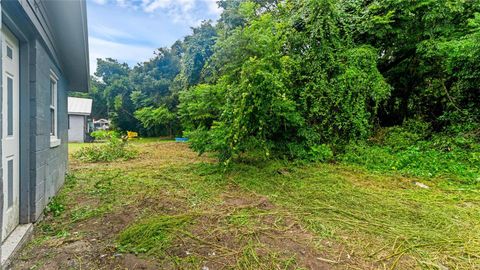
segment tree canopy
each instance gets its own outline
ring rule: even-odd
[[[99,59],[91,94],[96,101],[106,105],[93,108],[100,115],[109,114],[118,130],[139,130],[145,135],[184,135],[190,138],[192,147],[201,153],[208,151],[216,152],[221,160],[228,161],[245,153],[255,153],[265,157],[276,156],[290,158],[321,159],[322,149],[326,147],[336,152],[341,151],[351,141],[367,139],[378,127],[398,125],[409,119],[419,119],[429,123],[437,132],[478,130],[480,119],[480,2],[472,0],[453,1],[429,0],[410,1],[406,0],[307,0],[303,1],[251,0],[222,0],[217,3],[224,9],[217,24],[207,21],[193,28],[190,35],[176,42],[169,48],[159,48],[153,58],[132,68],[113,59]]]

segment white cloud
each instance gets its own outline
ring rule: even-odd
[[[147,13],[153,13],[157,11],[161,11],[166,12],[171,17],[174,22],[182,22],[189,25],[198,25],[202,19],[198,18],[200,16],[204,16],[205,14],[199,13],[198,7],[199,8],[205,9],[206,13],[210,15],[218,16],[221,12],[221,10],[218,6],[216,2],[218,0],[142,0],[143,11]]]
[[[97,4],[102,5],[106,4],[108,1],[109,0],[92,0],[93,2]]]
[[[184,22],[188,24],[193,22],[194,20],[192,12],[196,4],[196,0],[143,0],[142,2],[143,10],[144,12],[152,14],[157,11],[167,12],[167,14],[171,17],[174,22]]]
[[[135,37],[131,34],[126,32],[119,29],[120,28],[115,28],[109,27],[105,25],[95,24],[90,27],[90,31],[96,35],[109,40],[113,40],[117,38],[133,39]]]
[[[119,5],[121,7],[126,7],[128,6],[127,1],[128,0],[116,0],[117,5]]]
[[[147,1],[144,0],[143,3],[143,10],[148,13],[151,13],[158,9],[164,9],[168,7],[172,4],[173,1],[169,0],[157,0],[151,1],[147,0]]]
[[[170,9],[177,10],[185,12],[189,11],[194,8],[195,4],[196,4],[196,0],[143,0],[142,3],[143,3],[144,11],[148,13],[151,13],[159,9]]]
[[[221,14],[222,10],[218,5],[217,2],[217,0],[205,0],[206,5],[210,14],[219,15]]]
[[[146,61],[152,57],[155,49],[150,47],[139,45],[119,43],[99,38],[93,37],[89,37],[90,55],[90,68],[92,75],[96,69],[96,58],[112,58],[117,59],[121,62],[127,62],[131,66],[135,64],[140,61]]]
[[[109,3],[122,8],[129,8],[135,10],[140,10],[153,16],[158,12],[160,13],[167,14],[173,22],[194,26],[199,24],[198,22],[202,20],[205,15],[219,16],[222,10],[217,5],[217,0],[138,0],[134,1],[130,0],[90,0],[97,4],[102,5]]]

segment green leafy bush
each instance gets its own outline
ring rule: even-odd
[[[145,107],[138,110],[134,113],[135,118],[139,120],[142,124],[144,128],[148,129],[155,130],[160,134],[165,134],[164,130],[169,137],[174,135],[174,128],[178,121],[176,115],[172,112],[166,107],[160,107],[156,108],[152,107]]]
[[[179,115],[184,129],[191,131],[200,128],[208,128],[212,126],[215,121],[218,121],[224,101],[225,89],[219,85],[200,84],[186,91],[181,92],[180,94]]]
[[[117,160],[126,160],[134,158],[137,156],[137,152],[133,149],[130,148],[127,144],[127,142],[117,138],[110,138],[107,143],[98,144],[94,144],[90,146],[83,147],[79,150],[73,154],[73,157],[79,160],[86,162],[109,162]]]
[[[193,119],[202,126],[201,130],[193,131],[192,136],[199,135],[198,139],[193,138],[192,146],[200,152],[214,150],[223,162],[244,154],[262,151],[264,159],[276,156],[291,158],[303,158],[311,160],[329,160],[332,155],[322,145],[326,144],[340,147],[353,139],[368,137],[373,129],[379,104],[388,97],[390,89],[377,68],[377,51],[369,46],[356,46],[351,43],[348,35],[341,35],[342,22],[338,10],[326,1],[309,1],[297,6],[284,5],[285,13],[264,12],[259,16],[254,16],[259,5],[252,2],[243,3],[240,7],[241,14],[249,19],[249,23],[232,31],[230,35],[218,40],[213,64],[218,66],[220,76],[214,85],[194,88],[192,92],[183,95],[182,114],[187,116],[182,119],[186,127],[190,127]],[[302,29],[291,28],[297,23],[302,24]],[[225,98],[218,100],[217,93],[223,94]],[[198,112],[196,120],[189,112]]]
[[[90,133],[90,137],[91,136],[96,140],[100,141],[104,140],[108,140],[112,138],[120,138],[120,134],[119,133],[115,131],[98,130]]]
[[[311,160],[324,162],[332,160],[334,156],[333,152],[329,146],[324,144],[313,146],[312,147],[309,153],[310,154],[310,158]]]

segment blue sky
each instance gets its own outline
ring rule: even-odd
[[[126,63],[132,66],[139,62],[143,62],[153,57],[153,52],[158,48],[172,45],[175,41],[191,33],[190,27],[199,25],[202,20],[210,19],[217,20],[221,12],[216,4],[216,0],[87,0],[90,51],[90,67],[92,75],[96,67],[96,59],[110,57]]]

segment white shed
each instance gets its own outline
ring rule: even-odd
[[[88,130],[87,117],[91,114],[92,104],[92,99],[82,98],[68,97],[68,138],[69,142],[85,142],[86,137]]]

